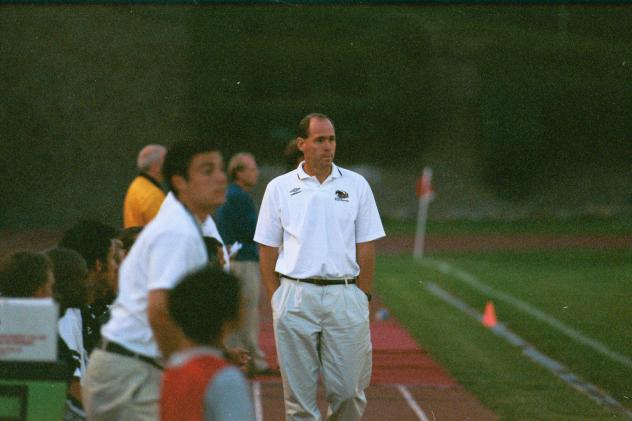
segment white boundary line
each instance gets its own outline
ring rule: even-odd
[[[446,262],[429,258],[419,262],[421,265],[438,271],[447,275],[453,276],[457,279],[469,285],[475,289],[501,301],[508,303],[537,319],[544,322],[570,338],[625,366],[632,369],[632,359],[628,357],[610,349],[603,343],[593,339],[574,329],[527,303],[501,291],[498,291],[484,284],[474,276],[453,266]]]
[[[587,396],[594,401],[601,405],[618,412],[632,419],[632,411],[628,409],[606,392],[594,385],[587,382],[573,373],[566,367],[558,361],[547,356],[539,351],[533,346],[511,331],[499,322],[496,326],[490,329],[493,333],[509,342],[513,345],[522,349],[522,354],[526,356],[530,359],[546,368],[566,383]],[[482,315],[467,304],[435,284],[431,282],[426,284],[426,288],[429,292],[460,310],[479,321],[482,319]]]
[[[429,421],[423,410],[419,407],[407,388],[403,385],[397,385],[397,387],[409,406],[417,416],[419,420],[424,421]]]
[[[258,380],[252,383],[253,387],[253,393],[254,403],[255,409],[256,421],[263,421],[263,412],[261,398],[261,384]]]

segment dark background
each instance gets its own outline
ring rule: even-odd
[[[124,192],[135,173],[135,155],[145,143],[168,144],[184,136],[221,138],[226,156],[241,150],[252,150],[263,165],[263,183],[282,170],[282,152],[299,119],[308,112],[321,111],[333,117],[339,137],[337,163],[362,171],[373,185],[382,214],[394,218],[413,218],[415,211],[414,180],[426,164],[434,168],[437,199],[430,217],[497,217],[627,212],[632,189],[632,118],[632,31],[632,7],[624,6],[221,6],[1,6],[0,11],[0,155],[1,181],[0,228],[64,227],[85,215],[119,225]]]

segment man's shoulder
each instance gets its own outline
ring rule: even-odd
[[[334,169],[339,172],[340,178],[342,180],[351,180],[355,183],[368,184],[366,178],[361,174],[357,172],[338,166]]]
[[[165,196],[165,192],[160,188],[145,177],[139,174],[130,184],[128,190],[128,195],[130,192],[137,195],[159,195],[163,197]]]
[[[190,214],[178,200],[170,193],[166,198],[156,217],[144,228],[140,235],[145,237],[152,236],[157,236],[166,233],[199,235],[199,230],[196,228],[194,216]]]
[[[251,197],[249,193],[241,187],[235,183],[230,183],[227,189],[226,195],[227,201],[232,199],[236,199],[237,200],[246,198],[247,199]]]

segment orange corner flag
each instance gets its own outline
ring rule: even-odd
[[[485,327],[489,328],[493,328],[497,323],[496,312],[492,301],[487,301],[482,319],[482,323]]]

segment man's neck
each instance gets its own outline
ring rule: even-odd
[[[311,167],[306,161],[303,165],[303,169],[307,174],[311,176],[315,176],[321,184],[323,183],[332,172],[333,168],[333,165],[329,165],[328,167],[321,168],[317,168]]]
[[[163,180],[160,179],[162,178],[160,173],[155,171],[150,170],[148,171],[144,171],[143,173],[148,176],[150,177],[158,183],[159,183]]]
[[[195,217],[196,221],[199,225],[202,225],[210,214],[214,211],[213,210],[203,209],[198,208],[194,206],[185,198],[176,195],[177,200]]]

